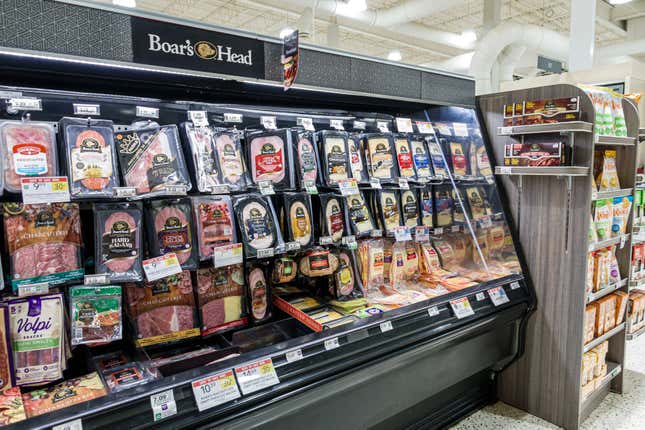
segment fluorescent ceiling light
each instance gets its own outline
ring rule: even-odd
[[[402,55],[400,50],[396,49],[391,51],[388,53],[387,59],[391,61],[399,61],[402,59]]]
[[[477,39],[477,35],[475,31],[471,29],[463,30],[460,37],[464,43],[472,43],[476,41]]]
[[[286,38],[288,36],[295,31],[293,28],[289,27],[285,27],[280,30],[279,37],[282,39]]]
[[[337,5],[336,13],[340,15],[349,16],[355,16],[358,14],[367,10],[367,5],[366,0],[350,0],[345,3],[341,3]]]
[[[135,8],[136,6],[136,0],[112,0],[113,4],[120,6],[132,8]]]
[[[612,5],[616,5],[625,4],[630,2],[633,0],[609,0],[609,3]]]

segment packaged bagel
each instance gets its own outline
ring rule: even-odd
[[[190,198],[178,198],[174,199],[168,199],[147,201],[145,206],[146,222],[148,229],[148,251],[153,258],[170,253],[175,253],[183,269],[196,269],[198,261],[191,202]]]
[[[312,218],[312,209],[310,195],[303,193],[283,193],[280,214],[282,230],[285,234],[285,241],[289,242],[296,241],[303,249],[313,244],[314,240]]]
[[[267,282],[266,269],[266,265],[261,263],[247,263],[245,270],[247,278],[247,289],[248,301],[250,310],[249,314],[251,322],[255,324],[261,323],[267,321],[272,316],[272,304],[270,284]]]
[[[229,196],[196,196],[192,198],[192,203],[200,260],[204,261],[212,257],[214,248],[218,246],[229,244],[237,242],[232,202]]]
[[[245,137],[245,142],[247,150],[247,157],[252,183],[258,186],[260,182],[270,182],[276,190],[282,190],[293,189],[295,185],[295,181],[293,165],[292,142],[292,134],[290,129],[277,129],[275,130],[265,130],[247,131]]]
[[[235,197],[233,203],[234,212],[236,216],[238,228],[241,234],[240,240],[244,245],[245,255],[248,257],[257,257],[259,252],[262,253],[267,252],[266,256],[271,256],[276,248],[280,248],[284,247],[283,239],[278,224],[276,213],[271,200],[266,197],[259,194],[252,193]]]

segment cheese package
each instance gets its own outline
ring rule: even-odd
[[[295,185],[295,178],[293,166],[292,141],[292,135],[290,129],[279,129],[275,130],[263,130],[247,131],[245,135],[245,141],[247,153],[247,163],[249,167],[252,183],[259,187],[261,183],[270,183],[277,190],[293,189]]]
[[[584,342],[585,344],[590,342],[594,339],[595,335],[595,330],[596,316],[597,306],[593,304],[586,306],[585,312],[584,333]]]
[[[453,222],[453,202],[451,189],[445,188],[437,188],[435,191],[434,201],[436,218],[436,226],[441,227],[451,226]]]
[[[412,190],[405,190],[401,192],[401,203],[400,205],[403,225],[410,228],[413,228],[419,225],[419,205],[417,199],[417,194]]]
[[[399,175],[401,178],[405,178],[409,180],[416,180],[417,177],[414,165],[413,154],[408,137],[404,135],[398,135],[394,137],[394,144],[397,161]]]
[[[453,174],[457,177],[462,177],[468,175],[468,166],[465,149],[465,144],[458,142],[452,142],[452,140],[449,144],[449,152],[450,156],[449,158],[452,169]]]
[[[418,199],[420,211],[421,225],[427,227],[434,227],[434,208],[432,194],[431,190],[429,188],[425,188],[418,191]]]
[[[348,151],[348,136],[347,132],[326,130],[318,132],[318,141],[320,146],[323,176],[326,185],[330,187],[338,186],[339,181],[350,178],[350,157]]]
[[[359,135],[350,135],[347,143],[348,147],[350,165],[351,177],[355,179],[360,183],[365,183],[369,181],[369,178],[366,165],[361,148],[361,140]]]
[[[363,146],[367,161],[369,176],[385,182],[396,180],[396,168],[394,158],[394,145],[390,136],[383,134],[368,134],[363,136]]]
[[[399,205],[400,201],[398,191],[394,190],[383,190],[373,193],[376,198],[376,203],[374,206],[378,212],[380,226],[384,233],[390,236],[394,234],[394,229],[402,225],[400,206]]]
[[[488,216],[492,215],[490,204],[486,198],[485,191],[480,187],[470,187],[466,189],[466,193],[471,211],[472,219],[476,221],[479,221]]]
[[[436,140],[433,136],[429,136],[427,142],[427,144],[434,173],[436,177],[448,178],[448,168],[447,163],[440,144]]]
[[[282,193],[282,203],[280,207],[280,218],[281,230],[285,236],[284,240],[288,242],[297,242],[302,249],[313,245],[314,241],[311,200],[308,194],[304,193]]]
[[[339,243],[346,234],[346,218],[343,198],[334,194],[326,193],[321,193],[317,196],[314,196],[313,201],[314,213],[317,214],[317,222],[314,224],[317,229],[316,234],[322,244],[323,238],[330,243]]]
[[[418,180],[421,181],[427,180],[433,175],[429,152],[422,136],[414,136],[410,138],[410,146],[412,154],[412,159]]]
[[[349,221],[353,234],[358,237],[368,236],[374,228],[374,223],[366,202],[362,194],[358,194],[345,197],[345,200],[347,207]]]

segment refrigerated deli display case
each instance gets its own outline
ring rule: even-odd
[[[65,62],[54,57],[18,56],[3,51],[0,115],[3,179],[4,358],[2,368],[4,409],[0,418],[7,428],[43,428],[79,422],[82,428],[276,428],[280,427],[399,428],[410,426],[444,426],[495,399],[495,375],[522,354],[524,327],[536,301],[497,183],[474,108],[372,94],[296,87],[286,92],[274,85],[185,73],[169,76],[164,68],[124,70],[107,63]],[[60,188],[69,189],[69,201],[57,201]],[[33,182],[45,184],[46,192],[32,193]],[[160,261],[170,272],[154,271]]]

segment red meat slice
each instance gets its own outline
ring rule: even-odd
[[[202,308],[203,329],[206,330],[222,325],[226,322],[225,313],[225,306],[224,299],[216,299],[205,304]]]
[[[143,313],[137,317],[138,334],[140,338],[144,338],[167,334],[191,329],[195,327],[194,322],[193,307],[189,306],[165,306]]]
[[[135,187],[138,193],[146,193],[161,188],[166,183],[158,185],[151,191],[147,173],[152,168],[154,157],[159,154],[165,154],[170,158],[174,158],[172,154],[167,136],[162,133],[158,133],[151,144],[141,156],[129,172],[125,175],[125,179],[127,186]],[[175,183],[175,181],[170,181],[167,183]]]
[[[14,190],[19,191],[21,186],[20,182],[22,175],[18,175],[15,170],[14,159],[12,153],[14,146],[28,143],[42,145],[46,148],[47,172],[44,173],[44,177],[50,175],[54,172],[52,143],[54,140],[48,129],[41,126],[26,124],[17,124],[6,128],[6,134],[5,138],[6,150],[9,155],[6,157],[5,180],[7,186]]]
[[[107,233],[111,231],[113,225],[117,222],[121,221],[127,223],[131,231],[136,230],[136,223],[133,217],[128,212],[113,212],[106,220],[104,224],[104,233]],[[119,258],[115,258],[105,261],[104,263],[110,271],[117,273],[121,273],[125,272],[131,268],[138,257],[135,255],[133,256]],[[139,247],[138,240],[138,235],[134,235],[137,241],[135,245],[137,252]]]
[[[176,217],[187,231],[187,235],[186,236],[187,242],[183,243],[176,243],[173,245],[174,251],[178,258],[180,264],[183,264],[190,258],[192,246],[190,242],[191,241],[190,232],[188,221],[183,211],[175,207],[164,207],[155,215],[155,231],[157,232],[158,240],[164,231],[167,219],[172,217]],[[160,243],[160,248],[164,246]]]

